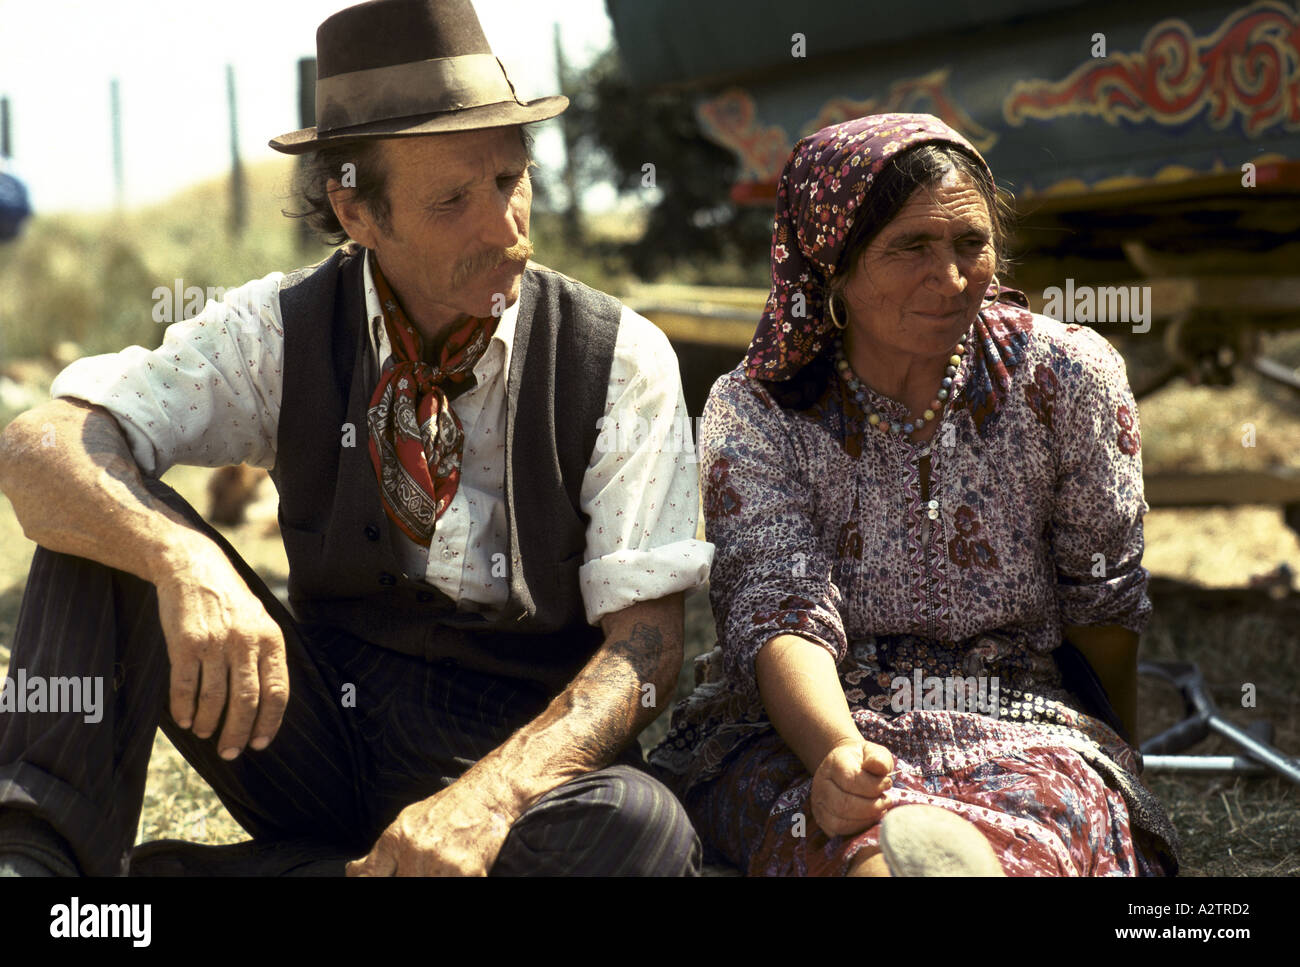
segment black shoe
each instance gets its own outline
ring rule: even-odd
[[[80,872],[71,849],[63,838],[45,821],[35,814],[21,809],[0,809],[0,877],[77,877]]]
[[[21,877],[55,877],[60,874],[49,866],[30,857],[24,853],[10,852],[0,853],[0,878]]]
[[[347,862],[360,857],[343,853],[339,848],[308,841],[288,841],[265,843],[250,841],[227,845],[205,845],[176,840],[160,840],[140,845],[133,850],[128,875],[161,877],[182,876],[211,877],[232,876],[343,877]]]

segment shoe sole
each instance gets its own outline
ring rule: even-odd
[[[934,806],[915,804],[888,809],[881,821],[880,847],[892,877],[963,876],[1006,876],[992,848],[973,824],[951,812]]]

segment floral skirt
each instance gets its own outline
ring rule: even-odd
[[[865,739],[891,749],[898,772],[893,781],[897,804],[922,803],[944,808],[972,822],[987,837],[1008,876],[1115,876],[1162,875],[1176,871],[1175,853],[1130,823],[1134,790],[1115,788],[1114,779],[1133,778],[1096,755],[1097,747],[1058,728],[1047,730],[964,712],[910,711],[891,719],[859,708],[852,713]],[[852,836],[829,837],[818,828],[810,807],[811,776],[772,728],[754,732],[730,757],[716,777],[683,791],[683,799],[702,838],[749,875],[845,875],[859,851],[878,846],[879,824]]]

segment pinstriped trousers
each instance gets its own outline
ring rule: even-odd
[[[93,876],[125,873],[142,807],[149,755],[158,726],[212,788],[236,820],[257,842],[312,841],[354,858],[366,854],[403,807],[439,792],[546,707],[547,695],[537,686],[399,654],[324,627],[300,625],[224,539],[169,487],[147,480],[150,489],[215,540],[285,633],[291,695],[280,731],[266,751],[245,750],[233,763],[221,759],[215,746],[221,730],[205,741],[176,726],[168,711],[169,663],[153,584],[94,562],[37,547],[22,603],[11,654],[10,676],[103,676],[103,719],[89,724],[79,711],[0,713],[0,807],[30,810],[48,822],[71,846],[82,871]],[[564,784],[542,798],[514,824],[491,871],[493,875],[696,875],[700,867],[700,843],[684,811],[670,791],[641,768],[640,748],[634,742],[619,763]],[[342,701],[348,684],[355,689],[355,703]]]

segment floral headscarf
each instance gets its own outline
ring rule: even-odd
[[[745,357],[745,373],[752,378],[776,381],[788,380],[823,351],[837,333],[826,310],[829,283],[842,254],[856,214],[873,181],[891,157],[922,142],[950,142],[968,150],[988,169],[980,154],[965,138],[934,116],[925,114],[884,114],[860,118],[824,128],[797,143],[779,181],[772,250],[772,286],[764,313]]]

